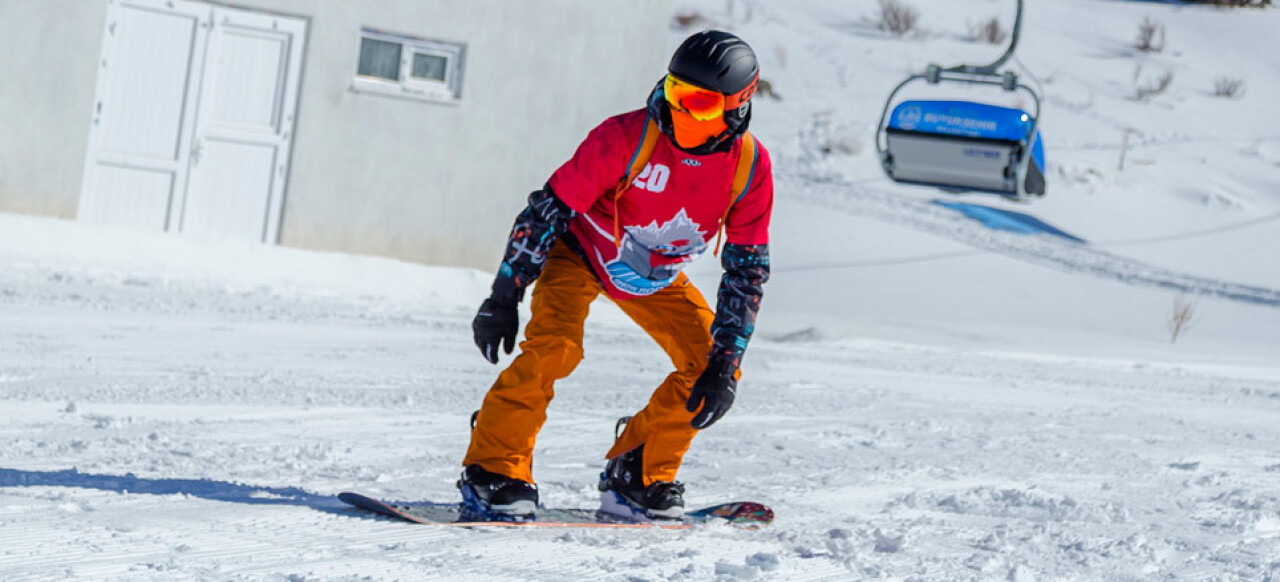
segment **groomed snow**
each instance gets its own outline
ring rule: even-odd
[[[1012,13],[1004,0],[918,0],[924,34],[891,40],[868,23],[874,2],[679,1],[675,13],[699,12],[707,25],[730,27],[752,42],[780,100],[761,98],[752,128],[774,153],[778,185],[773,234],[774,271],[736,405],[723,421],[697,438],[681,473],[690,506],[740,498],[768,502],[779,515],[773,527],[755,533],[712,526],[687,532],[421,528],[362,515],[332,499],[342,489],[406,500],[450,501],[468,434],[467,419],[496,373],[471,344],[470,319],[492,276],[478,271],[100,228],[41,218],[0,214],[0,579],[79,579],[834,580],[1280,580],[1280,178],[1280,53],[1264,50],[1280,26],[1280,11],[1234,11],[1108,0],[1031,1],[1021,59],[1043,81],[1051,193],[1029,206],[969,195],[958,200],[1029,213],[1087,241],[1085,245],[994,231],[930,202],[955,196],[891,184],[879,174],[870,137],[884,98],[899,78],[933,60],[990,60],[998,49],[963,40],[967,22]],[[612,305],[600,302],[587,328],[586,361],[561,384],[538,444],[535,472],[547,505],[590,506],[615,419],[640,407],[670,366],[658,349]],[[1136,55],[1129,47],[1144,15],[1167,23],[1167,49],[1160,55]],[[1131,98],[1137,65],[1144,72],[1175,70],[1171,91],[1143,103]],[[1178,293],[1198,300],[1196,325],[1171,345],[1165,323]],[[1207,94],[1219,74],[1246,78],[1246,96],[1228,101]],[[720,270],[706,257],[690,271],[710,297]],[[1116,169],[1124,129],[1134,130],[1124,172]],[[688,32],[672,28],[672,48]]]

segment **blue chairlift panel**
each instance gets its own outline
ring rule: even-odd
[[[886,169],[895,181],[937,186],[948,189],[989,191],[1006,195],[1018,195],[1018,180],[1024,180],[1025,193],[1036,195],[1044,194],[1044,151],[1039,132],[1034,136],[1029,135],[1035,127],[1035,121],[1029,113],[1020,109],[963,101],[932,101],[915,100],[902,102],[894,108],[886,128],[888,155]],[[1031,159],[1024,177],[1019,175],[1029,142]]]

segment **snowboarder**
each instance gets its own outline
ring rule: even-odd
[[[583,330],[590,303],[603,292],[650,335],[667,353],[676,367],[616,437],[600,481],[607,510],[674,519],[684,514],[683,485],[674,478],[694,435],[722,418],[734,401],[742,356],[749,341],[769,270],[768,233],[773,194],[770,157],[747,131],[759,74],[756,55],[744,41],[729,33],[711,30],[692,35],[674,52],[667,74],[652,91],[645,108],[612,117],[595,128],[541,190],[531,193],[511,232],[498,274],[473,323],[474,340],[487,360],[497,365],[499,345],[510,355],[519,326],[517,306],[533,281],[531,313],[519,354],[491,386],[476,417],[459,487],[468,507],[491,514],[522,516],[536,512],[538,493],[531,471],[531,455],[557,380],[568,376],[583,357]],[[724,270],[714,314],[681,269],[704,252],[714,237]],[[610,497],[621,506],[608,507]]]

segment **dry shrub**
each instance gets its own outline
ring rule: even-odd
[[[1170,332],[1171,343],[1175,343],[1179,337],[1181,335],[1190,329],[1196,316],[1197,301],[1188,298],[1186,295],[1178,294],[1174,299],[1172,310],[1167,325]]]
[[[839,154],[850,156],[854,156],[858,155],[862,152],[863,146],[860,140],[851,134],[842,134],[844,135],[835,136],[829,141],[822,145],[822,150],[826,155]]]
[[[812,125],[801,132],[803,157],[810,163],[820,163],[834,156],[856,156],[861,154],[864,148],[861,138],[863,133],[861,128],[845,123],[837,122],[833,117],[836,111],[828,110],[815,114]]]
[[[775,91],[770,81],[763,78],[759,78],[758,81],[757,91],[759,95],[777,100],[782,100],[781,96]]]
[[[975,42],[982,42],[995,45],[1003,44],[1009,35],[1002,27],[1000,22],[997,18],[993,17],[988,20],[980,22],[976,24],[969,24],[969,39]]]
[[[1173,78],[1173,72],[1167,71],[1155,79],[1139,83],[1136,90],[1136,96],[1138,100],[1144,100],[1164,93],[1171,85]]]
[[[753,19],[754,7],[750,2],[745,2],[745,13],[742,18],[742,23],[748,23]],[[725,14],[730,18],[734,18],[736,13],[735,10],[735,0],[726,0]]]
[[[879,28],[892,34],[896,37],[900,37],[916,29],[920,14],[916,9],[898,0],[879,0],[880,13]]]
[[[1163,51],[1165,44],[1165,28],[1163,24],[1148,17],[1143,20],[1139,27],[1137,39],[1135,46],[1139,51],[1149,53],[1158,53]]]
[[[673,18],[676,24],[682,29],[688,29],[701,24],[708,22],[707,18],[697,11],[686,10],[674,14]]]
[[[1239,7],[1256,8],[1262,8],[1272,6],[1272,0],[1187,0],[1188,2],[1235,8]]]
[[[1243,96],[1245,85],[1244,80],[1239,78],[1221,77],[1215,81],[1214,96],[1232,99]]]

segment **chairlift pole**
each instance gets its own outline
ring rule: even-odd
[[[983,66],[962,65],[943,70],[946,72],[953,72],[967,74],[988,76],[993,75],[998,75],[998,69],[1004,65],[1013,55],[1019,43],[1023,17],[1024,0],[1017,0],[1017,8],[1015,20],[1011,35],[1011,41],[1005,52],[995,61],[990,64]]]

